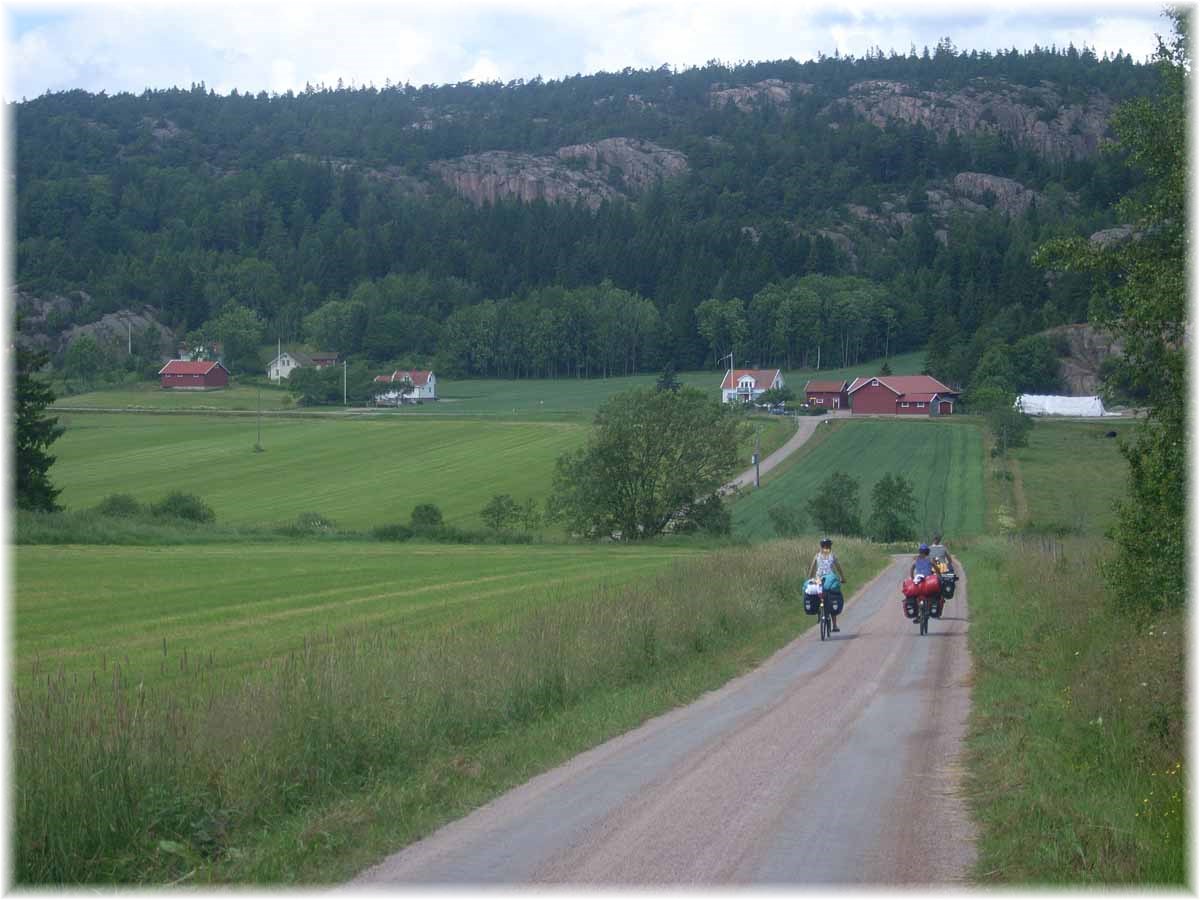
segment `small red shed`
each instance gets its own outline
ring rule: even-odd
[[[812,380],[807,383],[805,389],[805,401],[811,406],[818,406],[830,409],[848,408],[848,403],[846,391],[847,383],[843,381],[822,381]]]
[[[159,372],[162,388],[200,390],[219,388],[228,386],[229,372],[220,362],[201,360],[196,361],[175,359],[168,362]]]
[[[859,414],[922,415],[945,415],[953,413],[953,405],[959,393],[929,375],[908,375],[904,376],[879,376],[855,379],[848,388],[847,393],[853,413]]]

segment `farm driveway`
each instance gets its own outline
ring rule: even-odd
[[[850,415],[847,409],[824,416],[800,416],[796,433],[772,454],[761,461],[759,466],[760,476],[764,475],[804,444],[815,432],[821,422],[837,417]],[[752,488],[755,481],[755,470],[752,466],[722,488],[722,493],[726,493],[736,488]]]
[[[714,886],[719,885],[902,885],[962,883],[975,857],[973,829],[961,795],[962,745],[969,706],[966,582],[924,639],[900,612],[898,586],[908,559],[898,559],[849,601],[833,641],[822,643],[811,628],[752,672],[532,780],[361,874],[351,888],[442,885]]]

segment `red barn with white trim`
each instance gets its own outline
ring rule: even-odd
[[[159,370],[161,388],[200,390],[222,388],[228,386],[229,372],[219,361],[173,359]]]
[[[953,413],[954,403],[960,394],[927,374],[902,376],[878,376],[866,378],[856,378],[846,391],[853,414],[922,415],[947,415]]]

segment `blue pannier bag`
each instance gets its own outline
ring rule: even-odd
[[[822,586],[824,591],[840,591],[841,587],[841,583],[836,573],[832,570],[823,576],[823,581]]]

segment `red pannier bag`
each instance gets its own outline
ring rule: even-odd
[[[902,583],[902,591],[905,597],[912,598],[919,596],[937,596],[940,592],[940,584],[937,574],[924,577],[918,584],[908,577]]]

